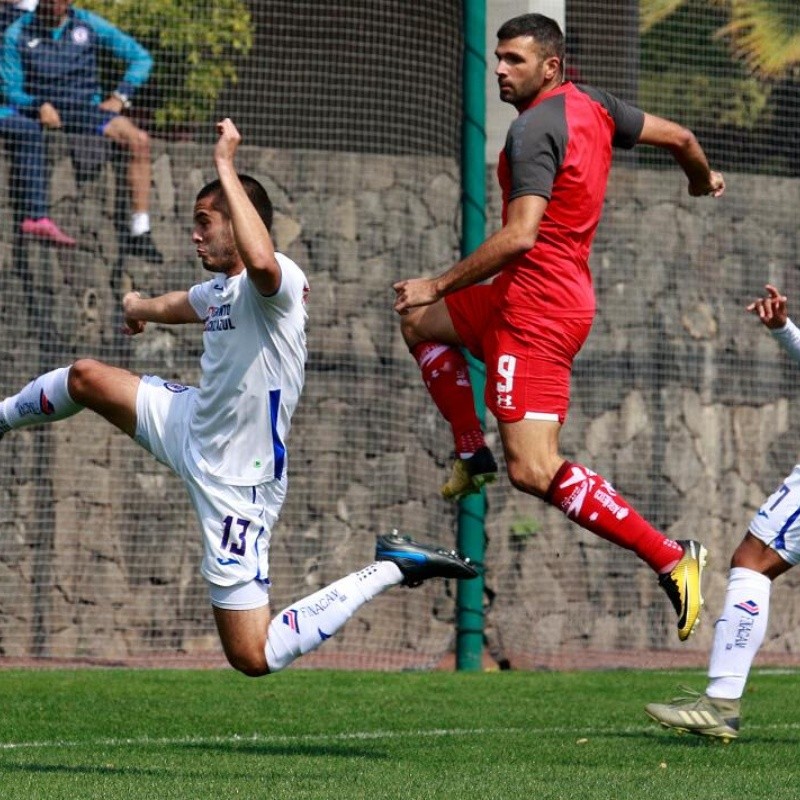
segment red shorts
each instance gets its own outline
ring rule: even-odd
[[[501,316],[496,297],[491,285],[478,285],[457,292],[444,298],[458,337],[472,355],[485,363],[487,371],[485,390],[485,404],[499,421],[511,423],[524,419],[551,419],[564,423],[569,405],[571,368],[573,361],[589,334],[593,318],[563,319],[536,318],[520,328],[511,324]]]

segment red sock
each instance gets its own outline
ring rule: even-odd
[[[546,501],[558,508],[584,528],[621,547],[632,550],[658,573],[663,572],[681,558],[683,551],[681,546],[658,531],[639,515],[631,505],[600,475],[578,464],[565,461],[553,479],[545,497]]]
[[[452,428],[457,455],[463,456],[470,455],[486,443],[476,414],[472,388],[466,359],[458,349],[450,346],[431,342],[422,342],[413,347],[411,352],[420,367],[425,384],[439,411]]]

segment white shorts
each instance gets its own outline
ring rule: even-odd
[[[212,605],[221,609],[236,610],[250,610],[269,605],[269,592],[267,584],[253,579],[247,583],[237,584],[230,586],[221,586],[209,583],[209,595]]]
[[[796,465],[778,489],[766,500],[750,523],[749,532],[772,549],[789,564],[794,565],[800,562],[800,465]]]
[[[286,495],[286,477],[254,486],[238,486],[226,484],[211,478],[198,468],[189,446],[189,422],[198,389],[166,381],[154,376],[143,376],[137,394],[137,418],[136,441],[177,474],[184,481],[201,526],[204,552],[201,568],[202,576],[214,587],[231,587],[254,582],[262,585],[240,598],[243,605],[236,605],[236,593],[224,592],[212,596],[212,602],[226,608],[254,608],[268,603],[268,594],[261,588],[269,586],[269,545],[272,529],[277,520]]]

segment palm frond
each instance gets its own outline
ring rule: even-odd
[[[652,27],[668,17],[680,7],[685,4],[686,0],[640,0],[639,9],[639,27],[640,33],[647,33]]]
[[[726,0],[731,12],[730,22],[717,32],[717,36],[730,38],[734,55],[744,60],[753,71],[767,77],[780,77],[794,66],[800,64],[800,16],[797,0]]]

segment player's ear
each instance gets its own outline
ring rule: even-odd
[[[551,81],[556,77],[561,75],[562,71],[562,64],[561,59],[557,56],[549,56],[544,63],[544,74],[546,81]]]

